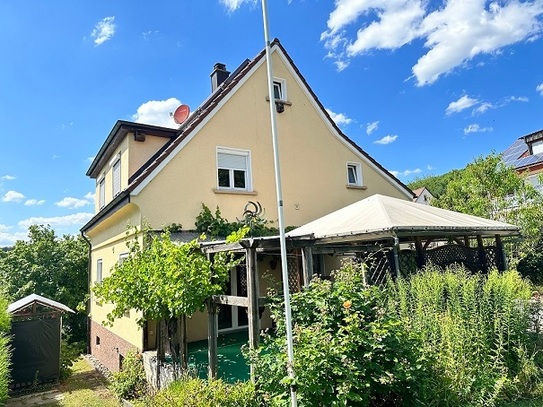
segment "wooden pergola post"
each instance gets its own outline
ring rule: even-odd
[[[480,267],[484,273],[488,273],[488,267],[486,258],[486,254],[484,248],[484,244],[483,240],[482,235],[477,235],[478,250]]]
[[[218,345],[217,341],[218,333],[218,324],[217,305],[210,301],[209,301],[207,309],[208,311],[208,379],[214,379],[217,377],[218,369]]]
[[[417,267],[419,269],[423,269],[424,265],[425,265],[424,252],[422,244],[422,241],[420,236],[415,236],[414,240],[415,240],[416,255]]]
[[[501,271],[504,271],[508,269],[507,260],[507,258],[505,252],[503,243],[500,235],[495,235],[496,246],[498,251],[497,255],[501,258],[501,268],[499,267],[497,268]]]
[[[252,247],[248,247],[246,250],[246,261],[247,283],[248,309],[248,318],[249,328],[248,332],[249,336],[249,345],[250,349],[254,349],[258,348],[260,331],[259,320],[258,297],[259,297],[256,272],[256,249]],[[253,364],[250,365],[251,380],[255,380],[255,370]]]

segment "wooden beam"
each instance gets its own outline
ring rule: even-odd
[[[415,243],[416,253],[416,258],[418,270],[423,268],[425,264],[424,253],[421,237],[417,236],[416,235],[414,239]]]
[[[488,267],[486,258],[486,254],[484,248],[484,244],[483,239],[481,235],[477,235],[478,251],[479,256],[480,266],[483,272],[486,273],[488,272]]]
[[[244,297],[227,295],[215,295],[211,297],[214,304],[227,305],[235,306],[239,306],[247,308],[249,307],[249,301],[248,297]]]
[[[495,235],[496,246],[498,251],[497,256],[501,257],[502,265],[501,269],[498,267],[500,271],[504,271],[508,269],[507,258],[505,252],[503,243],[500,235]]]

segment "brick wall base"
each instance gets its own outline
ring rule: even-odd
[[[133,350],[142,351],[133,345],[94,321],[90,320],[90,353],[97,359],[108,369],[112,372],[116,372],[120,370],[121,359],[126,355],[129,350]]]

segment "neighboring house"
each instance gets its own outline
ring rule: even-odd
[[[519,173],[526,175],[528,181],[537,189],[543,193],[543,185],[541,177],[543,170],[543,129],[518,138],[509,148],[502,153],[504,163],[513,167]]]
[[[414,195],[413,202],[428,205],[430,205],[431,200],[435,198],[434,197],[426,187],[423,187],[413,190]]]
[[[231,221],[242,217],[247,201],[258,201],[265,210],[265,217],[277,225],[277,209],[265,55],[263,50],[252,60],[246,60],[231,75],[222,64],[216,64],[211,76],[212,93],[177,130],[122,121],[116,123],[88,170],[87,175],[96,180],[96,215],[80,230],[90,243],[90,284],[100,281],[110,273],[110,269],[127,255],[126,238],[128,225],[141,227],[145,224],[156,230],[173,223],[182,225],[184,231],[192,230],[203,203],[213,211],[218,205],[223,216]],[[376,193],[412,201],[412,191],[392,175],[344,134],[332,120],[279,41],[274,40],[271,47],[274,73],[275,98],[282,179],[285,225],[300,225]],[[132,311],[109,327],[102,326],[111,305],[99,303],[90,295],[90,350],[109,370],[118,370],[123,357],[129,349],[147,350],[156,348],[156,323],[148,320],[143,329],[136,324],[136,312]],[[247,324],[246,312],[231,305],[231,309],[219,313],[219,329],[228,330],[244,328]],[[207,338],[207,315],[197,314],[188,320],[187,331],[189,342]],[[233,295],[243,295],[246,288],[245,273],[233,269],[229,291]],[[259,256],[259,269],[277,270],[265,253]],[[258,289],[265,294],[263,281]]]

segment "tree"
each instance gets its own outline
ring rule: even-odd
[[[47,297],[62,303],[75,310],[80,302],[84,300],[88,292],[88,247],[81,236],[66,235],[61,238],[57,237],[55,233],[49,226],[39,225],[33,225],[29,227],[27,241],[18,240],[10,250],[0,252],[0,276],[3,285],[2,290],[8,295],[11,300],[16,300],[33,293]],[[86,341],[86,314],[81,312],[74,314],[66,315],[64,321],[65,331],[70,342]]]
[[[425,187],[431,192],[434,197],[440,197],[446,190],[449,183],[454,179],[460,175],[463,170],[453,170],[441,175],[421,177],[417,178],[408,184],[408,187],[413,190],[418,188]]]
[[[132,309],[142,313],[138,323],[142,324],[146,321],[175,321],[184,316],[190,316],[198,310],[204,310],[207,301],[213,295],[222,293],[231,269],[240,263],[242,259],[236,258],[230,253],[218,253],[210,260],[201,252],[198,240],[176,245],[170,238],[170,234],[166,231],[158,235],[145,234],[145,246],[140,248],[137,233],[134,239],[127,242],[130,251],[127,259],[113,267],[111,274],[93,287],[93,291],[99,300],[113,304],[113,309],[107,316],[109,324]],[[179,352],[181,346],[186,347],[179,343],[179,337],[169,332],[170,346],[175,362],[179,360],[184,364],[184,352]],[[233,242],[242,238],[248,229],[244,228],[228,237],[227,242]]]
[[[539,239],[543,222],[543,197],[530,183],[525,181],[525,177],[503,162],[500,155],[493,153],[485,157],[478,157],[448,182],[445,192],[442,195],[432,201],[432,205],[451,210],[513,224],[519,226],[524,239],[522,243],[516,250],[522,254],[533,250]]]

